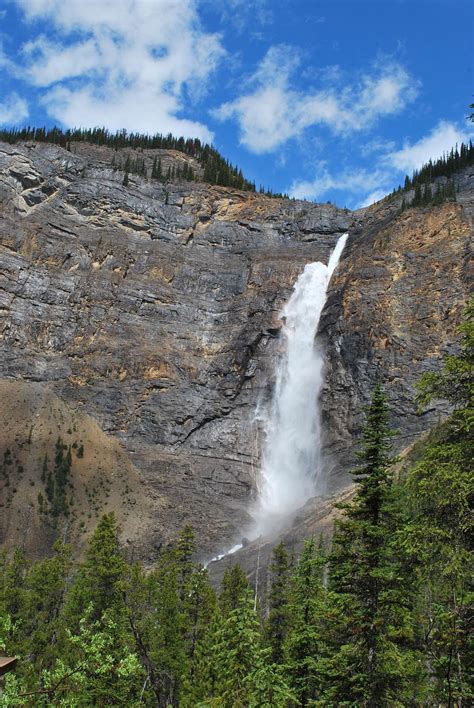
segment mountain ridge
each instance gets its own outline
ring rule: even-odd
[[[287,199],[271,199],[261,194],[192,182],[159,183],[131,173],[126,187],[121,174],[103,160],[98,146],[86,146],[76,154],[54,144],[0,145],[0,181],[2,252],[2,368],[4,379],[33,382],[94,419],[106,435],[115,439],[138,474],[146,503],[135,514],[146,527],[132,542],[136,553],[152,564],[162,546],[186,523],[195,525],[201,557],[209,556],[242,537],[255,496],[261,441],[252,416],[257,406],[269,401],[279,347],[280,311],[305,263],[315,260],[326,261],[339,235],[349,231],[349,241],[331,285],[320,325],[320,336],[326,347],[327,379],[322,398],[330,494],[346,488],[360,425],[360,407],[368,400],[378,367],[396,382],[395,392],[404,402],[400,419],[405,442],[418,437],[443,411],[440,407],[421,419],[407,409],[416,376],[425,368],[437,367],[452,338],[468,289],[468,273],[462,266],[472,229],[473,181],[469,169],[457,175],[457,203],[400,212],[401,196],[357,212]],[[414,290],[408,286],[417,274],[420,307],[409,321],[403,314],[402,302],[413,302]],[[415,334],[424,318],[434,330],[425,345]],[[78,534],[69,523],[71,538],[81,544],[87,534]],[[36,553],[43,542],[39,533],[32,541]],[[449,329],[441,316],[443,309],[450,312]],[[36,485],[42,473],[35,461]],[[11,507],[5,517],[11,527]],[[90,513],[85,502],[79,512]],[[401,346],[409,335],[409,348]]]

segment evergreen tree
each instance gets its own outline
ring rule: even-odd
[[[182,703],[184,708],[194,708],[199,705],[212,704],[213,701],[218,702],[217,690],[220,677],[219,660],[220,648],[219,639],[221,635],[223,620],[219,609],[216,605],[200,637],[195,646],[189,673],[185,681],[183,698]]]
[[[270,568],[271,578],[271,584],[268,599],[268,616],[265,628],[266,638],[271,650],[271,661],[276,664],[282,664],[284,657],[283,647],[287,636],[289,625],[289,576],[290,566],[288,554],[282,541],[273,550],[273,560]]]
[[[149,656],[153,664],[158,696],[157,705],[161,708],[179,705],[183,682],[188,673],[188,668],[185,638],[185,618],[179,594],[179,585],[178,568],[172,551],[167,551],[162,557],[156,569],[148,578],[150,597],[150,607],[144,623],[141,624],[144,639],[149,649]]]
[[[283,679],[277,670],[270,667],[267,662],[268,650],[263,650],[258,616],[253,606],[254,602],[251,590],[247,588],[239,600],[238,606],[228,614],[217,637],[216,661],[217,665],[217,681],[216,692],[220,700],[220,704],[226,708],[246,708],[252,706],[283,706],[287,704],[290,693]]]
[[[126,565],[121,553],[119,541],[119,528],[113,512],[103,515],[86,549],[84,562],[80,565],[68,598],[67,614],[75,628],[87,608],[92,604],[93,610],[90,618],[94,621],[99,619],[106,610],[113,609],[117,614],[123,611],[123,584],[125,577]]]
[[[419,678],[419,659],[411,648],[414,633],[412,611],[413,593],[409,576],[404,577],[398,555],[392,542],[397,526],[390,509],[392,476],[389,470],[395,459],[390,454],[393,434],[388,425],[389,414],[385,394],[377,384],[369,407],[359,455],[362,464],[355,472],[357,490],[353,503],[343,506],[345,517],[336,525],[330,562],[331,611],[334,624],[326,661],[322,662],[324,677],[323,703],[366,706],[372,708],[409,702],[413,694],[413,686]]]
[[[291,686],[298,698],[298,705],[305,706],[311,705],[320,695],[319,659],[322,652],[322,628],[325,605],[325,589],[322,582],[325,559],[321,549],[316,546],[314,539],[309,539],[305,544],[292,578],[289,620],[290,628],[285,647],[286,658]]]
[[[39,672],[52,666],[53,660],[58,651],[53,646],[58,643],[62,644],[65,628],[62,618],[62,613],[67,587],[67,581],[71,567],[71,551],[69,547],[58,540],[54,547],[54,555],[33,565],[28,575],[26,586],[25,608],[22,619],[21,629],[29,648],[28,653],[35,665],[35,671]],[[19,654],[24,656],[25,652],[20,649]]]
[[[183,603],[186,594],[189,590],[188,586],[190,577],[195,569],[195,565],[192,560],[194,554],[196,550],[195,538],[193,530],[190,525],[186,525],[181,532],[177,541],[174,553],[178,575],[178,583],[180,599]]]
[[[225,570],[221,587],[221,592],[219,596],[219,605],[224,616],[227,615],[238,607],[241,600],[246,594],[250,588],[247,577],[242,569],[239,565],[235,565]]]
[[[420,588],[418,618],[423,637],[422,649],[430,678],[430,703],[452,706],[465,704],[474,698],[470,660],[472,655],[471,632],[472,585],[473,569],[470,541],[472,533],[472,462],[474,451],[472,434],[474,389],[474,300],[467,306],[465,322],[459,327],[462,337],[460,354],[446,356],[442,371],[425,373],[420,382],[418,400],[422,409],[434,398],[448,400],[454,408],[451,417],[433,433],[424,448],[420,459],[409,472],[405,481],[405,497],[410,516],[403,530],[404,550],[416,564]]]
[[[192,661],[198,644],[203,640],[207,629],[215,613],[217,605],[217,600],[216,595],[209,582],[207,569],[200,567],[195,569],[189,578],[186,585],[186,591],[183,602],[185,638],[188,659]],[[193,672],[192,666],[190,671]]]

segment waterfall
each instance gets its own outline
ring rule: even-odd
[[[320,262],[308,263],[296,283],[291,297],[281,313],[284,351],[278,363],[275,392],[269,410],[262,416],[257,412],[256,418],[262,422],[265,436],[257,506],[254,513],[255,525],[248,533],[250,540],[275,529],[317,492],[318,482],[322,468],[321,455],[319,395],[323,384],[323,357],[315,342],[319,321],[326,299],[326,294],[330,279],[338,263],[346,242],[348,234],[344,234],[339,239],[331,255],[327,266]],[[233,554],[243,547],[240,543],[211,559],[206,565]]]
[[[308,263],[296,283],[291,297],[280,314],[283,321],[282,333],[283,352],[278,363],[275,391],[269,409],[261,419],[265,435],[259,490],[259,497],[256,511],[257,534],[270,531],[317,492],[322,469],[321,456],[321,431],[319,397],[323,383],[323,356],[314,342],[330,279],[338,263],[347,239],[346,233],[338,241],[327,266],[320,262]]]

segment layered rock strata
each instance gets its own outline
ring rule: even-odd
[[[274,365],[279,352],[279,313],[306,262],[325,261],[339,236],[348,230],[350,240],[331,284],[320,332],[327,354],[327,381],[322,401],[330,489],[346,486],[361,423],[360,406],[367,401],[377,374],[387,379],[390,396],[397,401],[394,423],[400,428],[400,441],[410,440],[437,418],[437,410],[420,419],[413,410],[413,386],[421,371],[436,366],[453,341],[468,287],[466,265],[473,192],[469,175],[463,174],[458,203],[431,210],[410,210],[401,215],[396,200],[359,212],[242,192],[196,183],[165,184],[130,175],[128,186],[123,186],[123,173],[112,168],[112,150],[73,144],[71,152],[46,144],[0,145],[0,256],[1,376],[8,381],[22,381],[35,386],[35,395],[55,396],[70,409],[96,422],[105,436],[113,440],[136,473],[144,503],[135,504],[136,529],[127,515],[127,536],[141,557],[152,563],[161,546],[185,523],[194,524],[203,557],[238,538],[249,519],[248,513],[255,490],[262,441],[253,416],[257,405],[264,405],[272,393]],[[0,533],[11,541],[13,504],[3,512]],[[40,485],[38,461],[32,456],[28,465]],[[77,523],[88,502],[80,497]],[[100,473],[112,480],[113,464]],[[168,151],[162,151],[164,161],[178,159]],[[21,479],[16,494],[27,499]]]

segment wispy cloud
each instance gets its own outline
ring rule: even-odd
[[[387,190],[378,189],[371,192],[363,199],[356,206],[356,208],[360,208],[367,207],[375,203],[383,198],[387,194]]]
[[[376,63],[369,72],[352,78],[352,82],[337,84],[323,89],[311,88],[306,91],[296,90],[292,87],[292,77],[299,64],[300,57],[292,48],[285,45],[271,47],[251,79],[251,85],[235,100],[224,103],[213,114],[220,120],[235,120],[239,126],[241,143],[254,153],[271,152],[292,138],[298,137],[310,126],[321,125],[339,135],[370,129],[381,117],[399,112],[416,97],[418,88],[416,82],[401,65],[390,61]]]
[[[382,198],[403,180],[404,174],[410,174],[431,159],[435,160],[451,150],[456,143],[467,142],[474,131],[462,128],[453,123],[441,121],[424,137],[412,144],[407,143],[401,148],[397,150],[393,141],[385,142],[379,139],[372,140],[361,149],[361,154],[370,155],[372,162],[376,165],[375,169],[345,169],[339,172],[331,173],[324,162],[316,166],[314,178],[307,180],[295,180],[288,189],[291,197],[323,201],[328,192],[344,192],[350,195],[352,200],[351,206],[358,208],[368,206]]]
[[[257,38],[261,38],[260,28],[272,24],[274,17],[271,0],[224,0],[203,0],[203,2],[212,6],[218,11],[222,23],[225,28],[231,28],[239,34],[246,32]]]
[[[202,30],[197,11],[197,0],[102,0],[98,2],[85,0],[15,0],[34,30],[36,21],[48,22],[48,37],[40,33],[23,46],[20,63],[23,80],[42,89],[43,102],[52,117],[67,125],[105,125],[113,129],[125,127],[134,130],[171,132],[209,139],[213,137],[206,125],[182,117],[183,109],[203,93],[214,70],[225,53],[219,36]]]
[[[301,199],[306,199],[321,200],[327,192],[332,190],[337,191],[345,191],[355,195],[365,194],[369,191],[380,191],[380,187],[387,181],[387,172],[382,170],[377,170],[368,171],[363,169],[353,170],[348,169],[336,174],[331,174],[323,164],[317,168],[315,177],[311,180],[298,180],[293,183],[289,190],[290,196]]]
[[[12,93],[6,97],[4,101],[0,103],[0,125],[15,125],[20,124],[28,117],[28,105],[26,101],[15,93]]]
[[[386,158],[388,163],[398,170],[409,173],[427,163],[430,159],[435,160],[442,156],[443,152],[449,152],[455,144],[468,141],[473,131],[458,127],[456,124],[445,121],[440,121],[431,131],[428,135],[413,143],[406,142],[402,149],[391,152]]]

